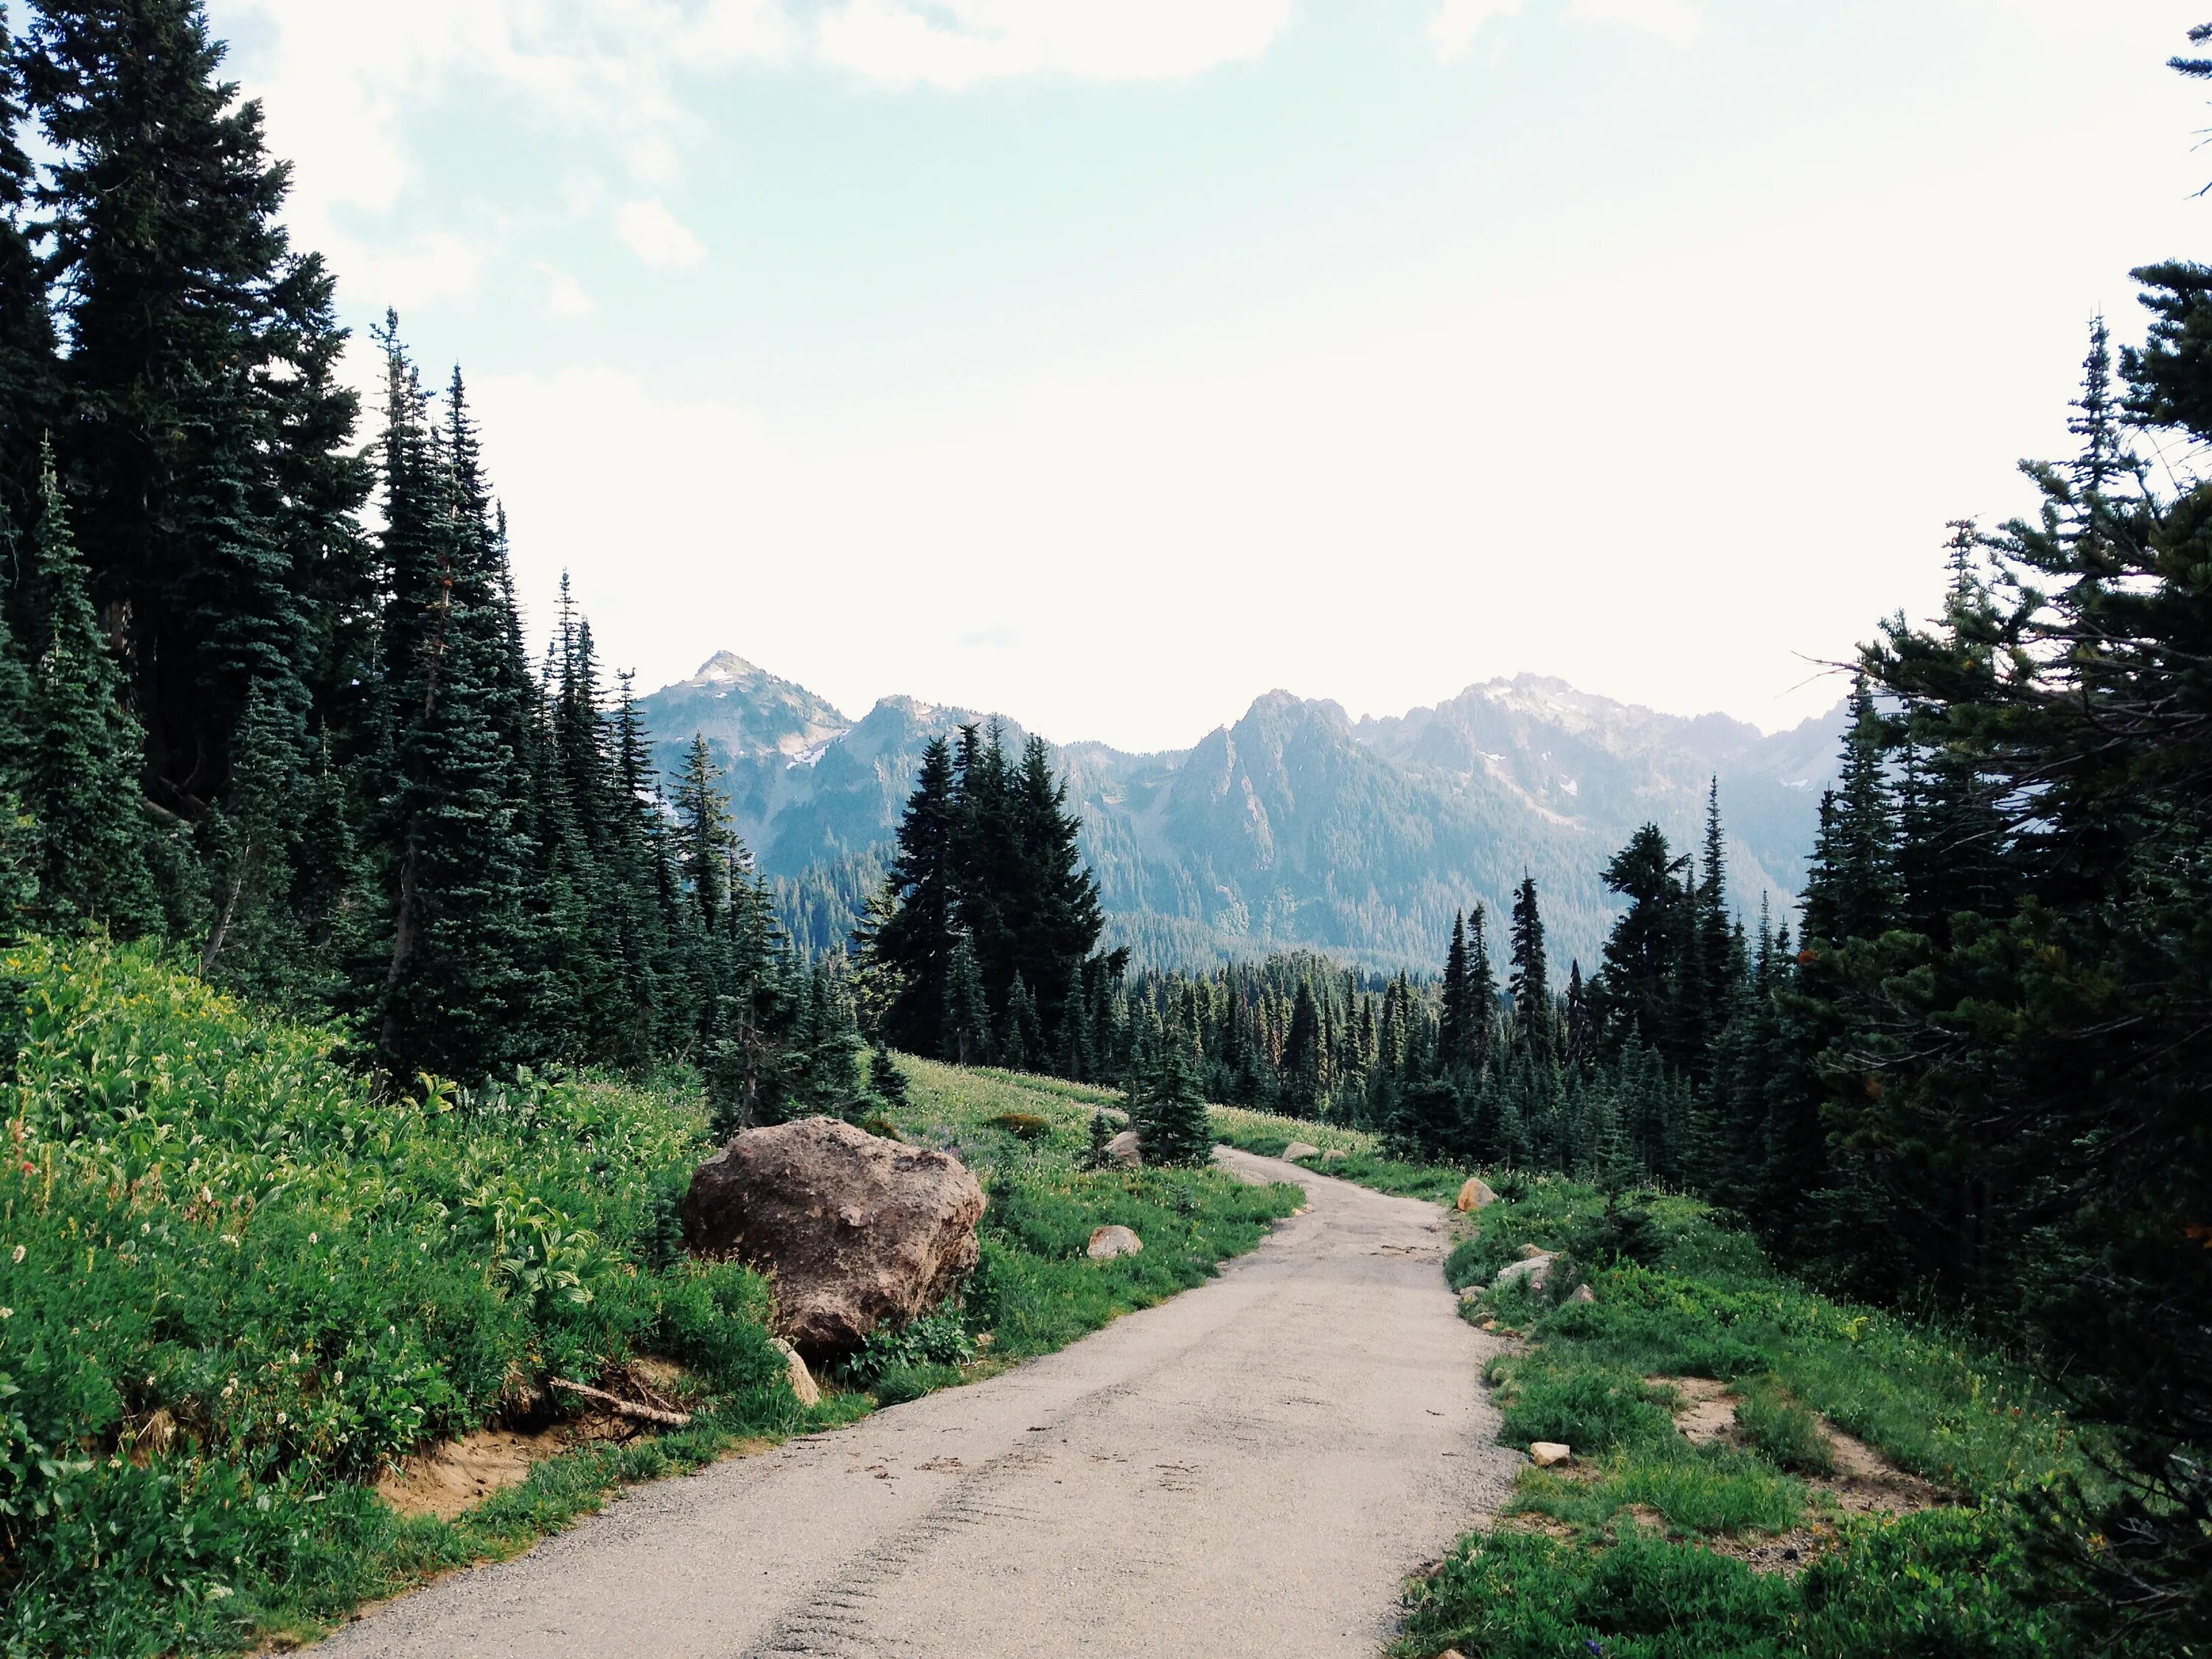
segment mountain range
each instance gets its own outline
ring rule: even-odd
[[[1701,834],[1708,781],[1718,779],[1735,902],[1749,918],[1765,898],[1785,919],[1803,878],[1822,789],[1832,780],[1843,725],[1842,708],[1776,735],[1717,714],[1681,718],[1583,693],[1556,679],[1527,675],[1478,684],[1437,707],[1353,721],[1339,704],[1273,690],[1187,750],[1138,755],[1084,741],[1051,748],[1084,823],[1083,849],[1100,882],[1111,939],[1151,966],[1197,966],[1285,949],[1316,949],[1376,971],[1439,963],[1455,910],[1480,902],[1490,908],[1493,954],[1504,958],[1503,920],[1524,871],[1538,881],[1557,971],[1576,957],[1589,969],[1617,908],[1600,872],[1638,825],[1654,821],[1686,852]],[[776,889],[787,927],[811,950],[840,944],[880,874],[925,742],[988,714],[890,696],[855,721],[816,694],[724,651],[691,677],[639,700],[662,770],[672,773],[696,732],[723,769],[739,829]],[[1012,748],[1027,735],[1016,720],[1000,715]]]

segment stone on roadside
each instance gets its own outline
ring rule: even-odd
[[[1324,1165],[1348,1161],[1349,1153],[1340,1148],[1332,1148],[1322,1153],[1322,1161]]]
[[[820,1390],[803,1358],[788,1340],[775,1337],[773,1344],[785,1357],[788,1381],[799,1405],[804,1408],[812,1408],[821,1402]]]
[[[1531,1443],[1528,1453],[1532,1461],[1538,1468],[1549,1468],[1571,1461],[1572,1454],[1570,1446],[1561,1443],[1536,1442]]]
[[[1097,1228],[1090,1237],[1085,1254],[1091,1260],[1109,1260],[1139,1254],[1144,1247],[1140,1237],[1129,1227],[1120,1225],[1109,1225]]]
[[[1285,1146],[1280,1156],[1283,1160],[1295,1163],[1321,1157],[1321,1148],[1302,1141],[1293,1141]]]
[[[1464,1212],[1474,1212],[1498,1201],[1498,1194],[1480,1177],[1472,1177],[1464,1183],[1455,1200],[1456,1208]]]
[[[1547,1286],[1549,1272],[1555,1259],[1553,1254],[1539,1251],[1534,1255],[1508,1265],[1498,1273],[1492,1283],[1492,1290],[1503,1288],[1510,1284],[1525,1279],[1532,1290],[1541,1291]]]
[[[1134,1130],[1125,1130],[1112,1137],[1108,1144],[1106,1156],[1109,1166],[1124,1169],[1137,1169],[1143,1165],[1139,1136]]]
[[[696,1170],[682,1210],[685,1243],[697,1257],[738,1260],[775,1278],[778,1329],[802,1351],[821,1356],[852,1352],[879,1326],[901,1327],[951,1296],[979,1261],[976,1224],[984,1209],[984,1194],[972,1173],[949,1154],[896,1145],[835,1119],[819,1117],[744,1131]]]

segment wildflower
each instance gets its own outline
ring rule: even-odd
[[[203,1184],[199,1195],[201,1203],[210,1203],[214,1200],[210,1187]]]
[[[314,1232],[311,1232],[309,1241],[312,1245],[319,1243],[319,1235]]]
[[[228,1379],[222,1391],[222,1397],[225,1399],[231,1398],[235,1393],[238,1384],[238,1378],[234,1375]]]
[[[16,1265],[21,1265],[26,1259],[27,1250],[24,1245],[19,1244],[15,1247],[12,1255],[12,1262]]]
[[[14,1310],[9,1307],[0,1306],[0,1319],[12,1318]]]
[[[287,1413],[280,1409],[276,1414],[275,1420],[277,1426],[283,1426],[287,1421]]]

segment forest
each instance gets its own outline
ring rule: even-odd
[[[1850,665],[1850,724],[1796,916],[1744,914],[1730,889],[1720,789],[1693,848],[1646,826],[1598,872],[1616,915],[1597,961],[1553,958],[1533,878],[1501,916],[1472,903],[1437,944],[1438,973],[1382,976],[1302,953],[1194,972],[1140,971],[1102,942],[1100,895],[1043,744],[975,725],[926,748],[882,882],[844,946],[801,952],[741,841],[703,738],[664,776],[629,687],[567,599],[538,639],[517,605],[506,528],[461,373],[426,380],[387,314],[374,409],[343,385],[334,275],[283,227],[289,172],[230,82],[198,0],[52,4],[0,40],[0,939],[143,940],[236,999],[336,1027],[343,1062],[380,1100],[428,1100],[584,1069],[696,1078],[715,1136],[817,1112],[861,1121],[905,1099],[899,1054],[1123,1088],[1171,1163],[1205,1157],[1191,1102],[1243,1105],[1372,1131],[1408,1161],[1571,1174],[1633,1213],[1639,1193],[1692,1193],[1747,1224],[1784,1268],[1842,1294],[1954,1318],[2029,1360],[2104,1437],[2101,1475],[2020,1500],[2045,1592],[2083,1632],[2203,1642],[2212,1615],[2212,486],[2152,463],[2212,444],[2212,265],[2172,260],[2133,271],[2148,327],[2136,345],[2091,327],[2065,457],[2026,468],[2039,506],[2026,518],[1951,526],[1942,615],[1886,622]],[[28,1015],[20,986],[0,982],[0,1080],[10,1080]]]

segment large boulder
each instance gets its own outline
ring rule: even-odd
[[[1112,1137],[1108,1144],[1106,1154],[1109,1168],[1135,1169],[1142,1166],[1142,1157],[1139,1134],[1133,1130],[1125,1130]]]
[[[1283,1160],[1296,1163],[1319,1158],[1322,1155],[1319,1147],[1302,1141],[1292,1141],[1286,1146],[1280,1155]]]
[[[878,1327],[902,1325],[953,1293],[980,1258],[975,1229],[985,1203],[975,1176],[948,1154],[899,1146],[836,1120],[820,1117],[744,1132],[696,1170],[682,1212],[685,1243],[700,1257],[738,1259],[775,1277],[780,1328],[800,1350],[824,1356],[853,1352]]]

